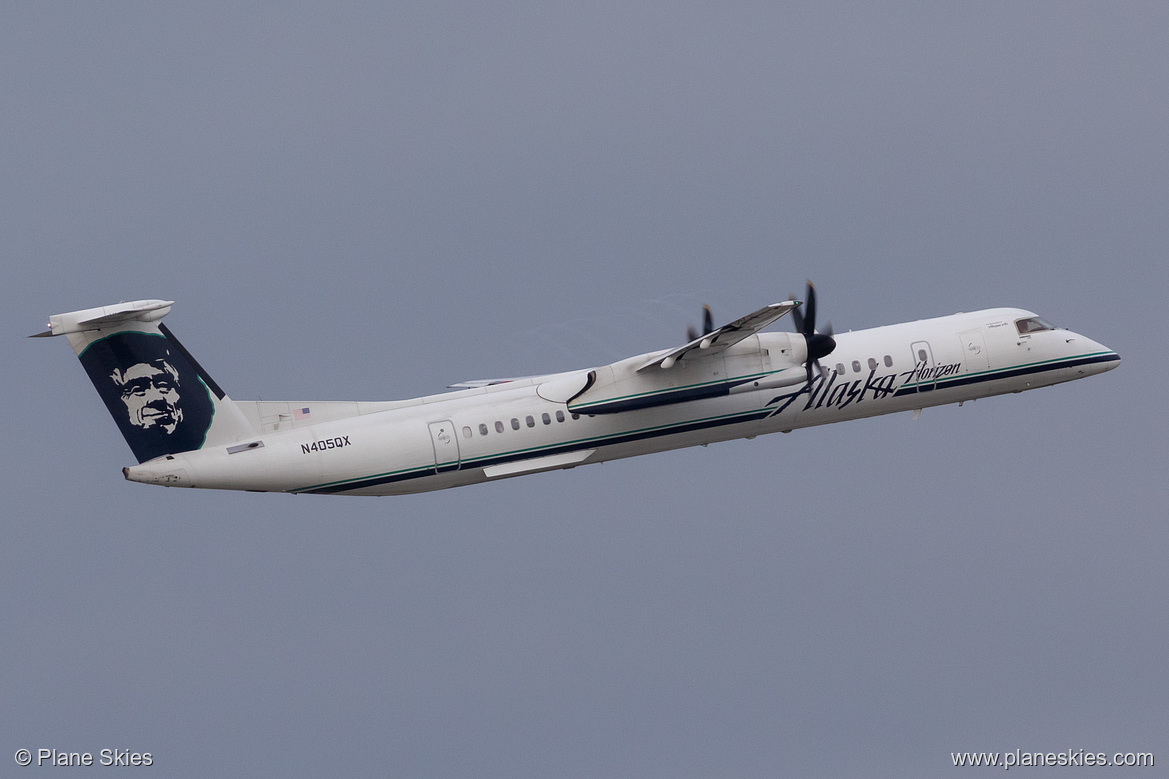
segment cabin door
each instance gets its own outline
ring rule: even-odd
[[[989,358],[981,328],[962,332],[959,336],[961,342],[963,358],[967,373],[975,373],[989,370]]]
[[[915,369],[916,391],[921,392],[933,390],[935,386],[935,363],[929,343],[925,341],[918,341],[911,344],[911,349],[915,362]]]
[[[458,469],[460,462],[460,456],[455,427],[451,421],[447,420],[428,423],[435,456],[435,465],[436,473]]]

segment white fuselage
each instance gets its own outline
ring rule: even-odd
[[[1095,341],[1060,328],[1022,334],[1014,323],[1033,314],[1019,309],[993,309],[841,334],[810,385],[793,357],[803,346],[802,335],[759,332],[729,348],[713,372],[732,389],[714,396],[651,405],[654,392],[586,404],[561,395],[559,388],[589,374],[588,370],[520,380],[395,403],[304,404],[303,419],[275,412],[271,403],[239,404],[261,434],[237,444],[165,456],[124,470],[130,480],[173,486],[307,493],[385,495],[434,490],[678,448],[968,400],[1055,384],[1110,370],[1119,363],[1118,355]],[[683,378],[672,394],[690,389]],[[654,355],[640,355],[631,362],[640,364]]]

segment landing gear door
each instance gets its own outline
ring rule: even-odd
[[[460,463],[459,447],[454,425],[449,419],[428,423],[435,456],[435,468],[437,473],[457,469]]]
[[[929,391],[935,388],[934,370],[935,364],[929,343],[925,341],[918,341],[911,344],[911,349],[915,363],[916,390],[920,392]]]

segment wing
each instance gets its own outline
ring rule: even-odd
[[[800,305],[799,301],[790,300],[769,305],[719,328],[684,345],[655,356],[636,370],[640,373],[655,369],[668,369],[681,359],[693,359],[720,353],[737,343],[776,321]]]
[[[507,383],[533,377],[515,377],[513,378],[481,379],[477,380],[470,380],[448,385],[447,389],[467,389],[480,388],[494,385]]]

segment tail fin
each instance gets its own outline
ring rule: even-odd
[[[174,301],[144,300],[50,316],[49,330],[36,336],[65,335],[140,464],[163,455],[196,450],[208,445],[228,443],[257,434],[250,422],[160,320],[169,312]]]

